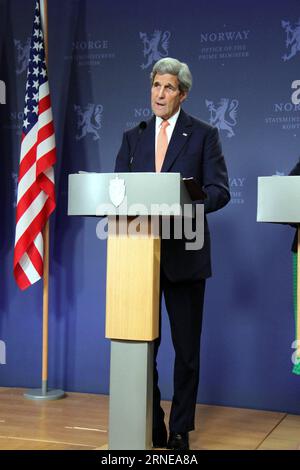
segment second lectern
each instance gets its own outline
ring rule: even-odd
[[[297,254],[297,266],[296,270],[297,274],[296,303],[296,347],[294,367],[294,372],[299,375],[300,371],[300,282],[300,176],[271,176],[267,177],[258,177],[258,184],[257,222],[266,222],[295,224],[298,233]]]

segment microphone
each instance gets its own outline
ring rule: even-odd
[[[132,170],[132,165],[134,158],[136,149],[141,137],[141,135],[146,128],[147,128],[147,124],[145,121],[141,121],[138,127],[138,137],[135,144],[133,152],[132,151],[129,163],[129,167],[130,173]]]

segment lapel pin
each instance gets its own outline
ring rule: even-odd
[[[185,136],[189,135],[186,133],[181,134],[184,136]]]

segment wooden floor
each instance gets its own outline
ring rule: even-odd
[[[103,449],[107,448],[108,435],[108,397],[103,395],[69,393],[66,398],[55,401],[47,401],[41,402],[28,400],[23,397],[24,390],[11,388],[0,388],[0,450],[28,450],[26,449],[43,450],[73,450]],[[197,405],[196,418],[196,431],[190,433],[190,442],[192,450],[225,450],[229,449],[238,450],[268,450],[300,450],[300,416],[290,415],[284,413],[201,405]],[[168,416],[170,406],[169,402],[164,402],[163,406]]]

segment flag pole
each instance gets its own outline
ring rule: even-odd
[[[49,313],[49,262],[50,240],[50,232],[49,219],[48,219],[43,231],[44,250],[43,261],[43,320],[42,343],[42,388],[26,392],[24,395],[27,398],[37,400],[54,400],[65,397],[64,390],[48,390],[48,335]],[[45,50],[45,58],[47,67],[48,69],[48,17],[47,0],[39,0],[42,27],[43,31]]]
[[[48,218],[43,232],[44,246],[44,255],[43,262],[44,260],[43,281],[43,329],[42,352],[42,389],[43,395],[46,395],[48,390],[48,335],[49,313],[49,244],[50,240],[49,233],[49,220]],[[41,18],[45,48],[45,57],[47,68],[48,70],[48,7],[47,0],[40,0]]]
[[[43,319],[42,352],[42,391],[43,395],[47,395],[48,387],[48,335],[49,313],[49,244],[50,240],[49,231],[49,220],[47,220],[43,233],[44,243],[44,261],[43,284]]]

